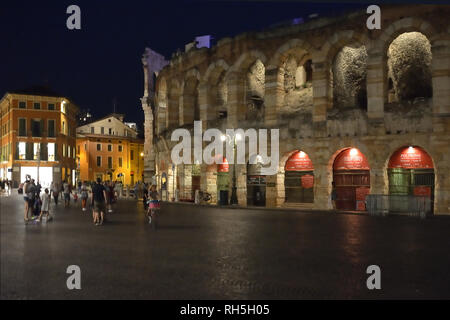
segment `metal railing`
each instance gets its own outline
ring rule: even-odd
[[[432,214],[431,199],[425,196],[403,195],[389,195],[371,194],[366,196],[366,207],[369,214],[377,216],[385,216],[393,214],[396,215],[405,215],[423,218]]]

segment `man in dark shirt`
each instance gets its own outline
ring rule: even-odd
[[[104,218],[104,214],[106,207],[106,192],[105,188],[101,183],[101,179],[97,177],[97,183],[95,183],[92,187],[92,202],[91,202],[93,209],[93,215],[94,223],[96,226],[104,224],[103,223]]]

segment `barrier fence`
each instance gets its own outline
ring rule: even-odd
[[[403,195],[390,195],[368,194],[366,200],[366,207],[369,214],[377,216],[384,216],[394,214],[413,216],[424,218],[428,215],[432,215],[431,200],[429,197],[425,196]]]

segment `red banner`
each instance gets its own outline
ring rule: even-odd
[[[301,175],[301,179],[302,187],[306,189],[313,188],[314,184],[314,176],[312,175],[307,174],[302,176]]]
[[[367,160],[363,153],[361,153],[357,148],[351,148],[353,149],[348,149],[341,152],[336,158],[333,165],[333,170],[370,170],[370,168]]]
[[[414,195],[417,196],[424,196],[431,197],[431,187],[427,186],[418,186],[414,188]]]
[[[218,166],[217,171],[220,172],[229,172],[229,165],[227,160],[224,156],[222,162],[222,164],[218,164]]]
[[[358,187],[360,188],[356,188],[356,200],[359,201],[365,201],[366,197],[370,192],[370,188],[366,187]]]
[[[418,169],[433,169],[433,163],[431,158],[425,151],[420,148],[416,147],[407,147],[399,150],[394,153],[390,159],[388,166],[390,168]]]
[[[292,155],[290,157],[286,162],[285,169],[287,171],[310,171],[314,170],[312,162],[307,154],[301,151],[297,151],[299,152],[296,152]]]

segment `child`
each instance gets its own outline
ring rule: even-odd
[[[75,191],[73,195],[73,197],[75,205],[77,204],[78,196],[77,191]]]
[[[46,215],[46,218],[47,222],[51,220],[51,216],[49,214],[50,197],[48,188],[46,188],[44,193],[42,197],[42,202],[41,211],[39,216],[37,220],[37,222],[40,222],[43,215]]]

